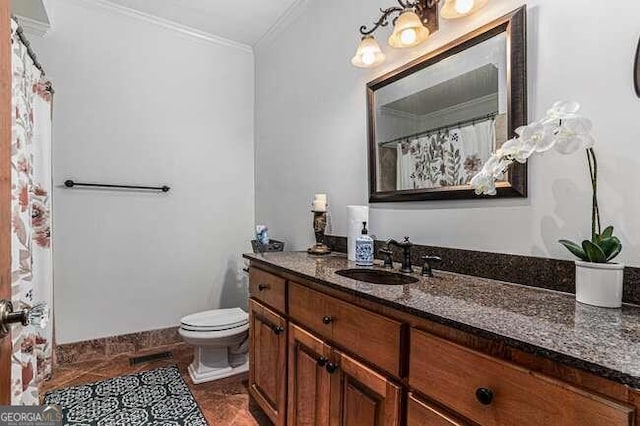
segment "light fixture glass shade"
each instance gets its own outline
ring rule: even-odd
[[[429,37],[430,33],[429,29],[425,27],[420,17],[411,9],[407,9],[399,16],[395,24],[394,30],[388,41],[390,46],[396,48],[406,48],[415,46],[423,42]]]
[[[458,19],[469,15],[484,7],[490,0],[446,0],[440,12],[440,16],[445,19]]]
[[[372,35],[363,37],[358,47],[355,55],[351,61],[352,65],[362,68],[371,68],[380,64],[384,61],[385,57],[379,45]]]

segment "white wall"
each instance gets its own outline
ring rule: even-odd
[[[55,0],[52,10],[55,27],[48,36],[33,43],[56,90],[54,105],[54,177],[55,305],[57,344],[177,325],[181,316],[203,309],[237,306],[247,303],[246,281],[242,273],[241,253],[249,250],[254,220],[254,64],[252,52],[209,42],[78,0]],[[60,184],[69,177],[80,181],[133,184],[169,184],[172,190],[169,194],[112,192],[63,189]]]
[[[257,80],[256,103],[256,221],[270,225],[273,236],[285,239],[291,248],[304,249],[313,239],[309,209],[312,194],[326,191],[329,195],[333,234],[346,235],[346,204],[367,204],[366,122],[365,83],[521,5],[521,0],[495,0],[477,15],[458,22],[441,21],[441,29],[426,44],[407,51],[391,51],[384,41],[389,32],[378,33],[389,59],[381,68],[368,71],[354,68],[349,64],[358,42],[357,28],[378,18],[378,8],[393,3],[388,0],[325,0],[305,2],[284,26],[262,41],[256,48]],[[621,260],[640,267],[640,122],[640,101],[633,92],[632,65],[639,34],[640,1],[624,1],[594,10],[580,0],[532,0],[528,2],[529,117],[539,117],[557,99],[581,101],[584,113],[593,119],[601,164],[600,199],[604,222],[614,224],[625,246]],[[590,233],[590,192],[584,155],[563,156],[551,153],[530,162],[530,195],[528,199],[390,204],[371,205],[371,232],[381,238],[410,235],[415,242],[450,247],[561,258],[572,258],[555,242],[561,238],[580,239]]]

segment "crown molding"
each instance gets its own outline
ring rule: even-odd
[[[51,25],[43,22],[19,15],[15,15],[17,20],[19,24],[23,29],[26,34],[38,37],[44,37],[48,34],[51,29]]]
[[[303,6],[310,0],[295,0],[276,21],[258,40],[254,45],[254,49],[267,42],[274,37],[299,14]]]
[[[88,7],[96,6],[100,8],[146,22],[202,40],[222,46],[235,48],[249,53],[253,53],[253,46],[222,37],[203,31],[169,20],[114,3],[107,0],[71,0],[76,4]]]

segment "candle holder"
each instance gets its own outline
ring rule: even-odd
[[[330,248],[324,243],[325,237],[325,232],[327,224],[327,211],[318,211],[312,210],[313,215],[313,225],[316,242],[314,246],[308,249],[308,253],[314,255],[325,255],[331,253]]]

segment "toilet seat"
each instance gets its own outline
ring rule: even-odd
[[[216,332],[244,328],[248,323],[248,314],[240,308],[232,308],[230,309],[223,309],[211,310],[188,315],[181,319],[181,329],[194,332],[204,332],[202,333]]]

